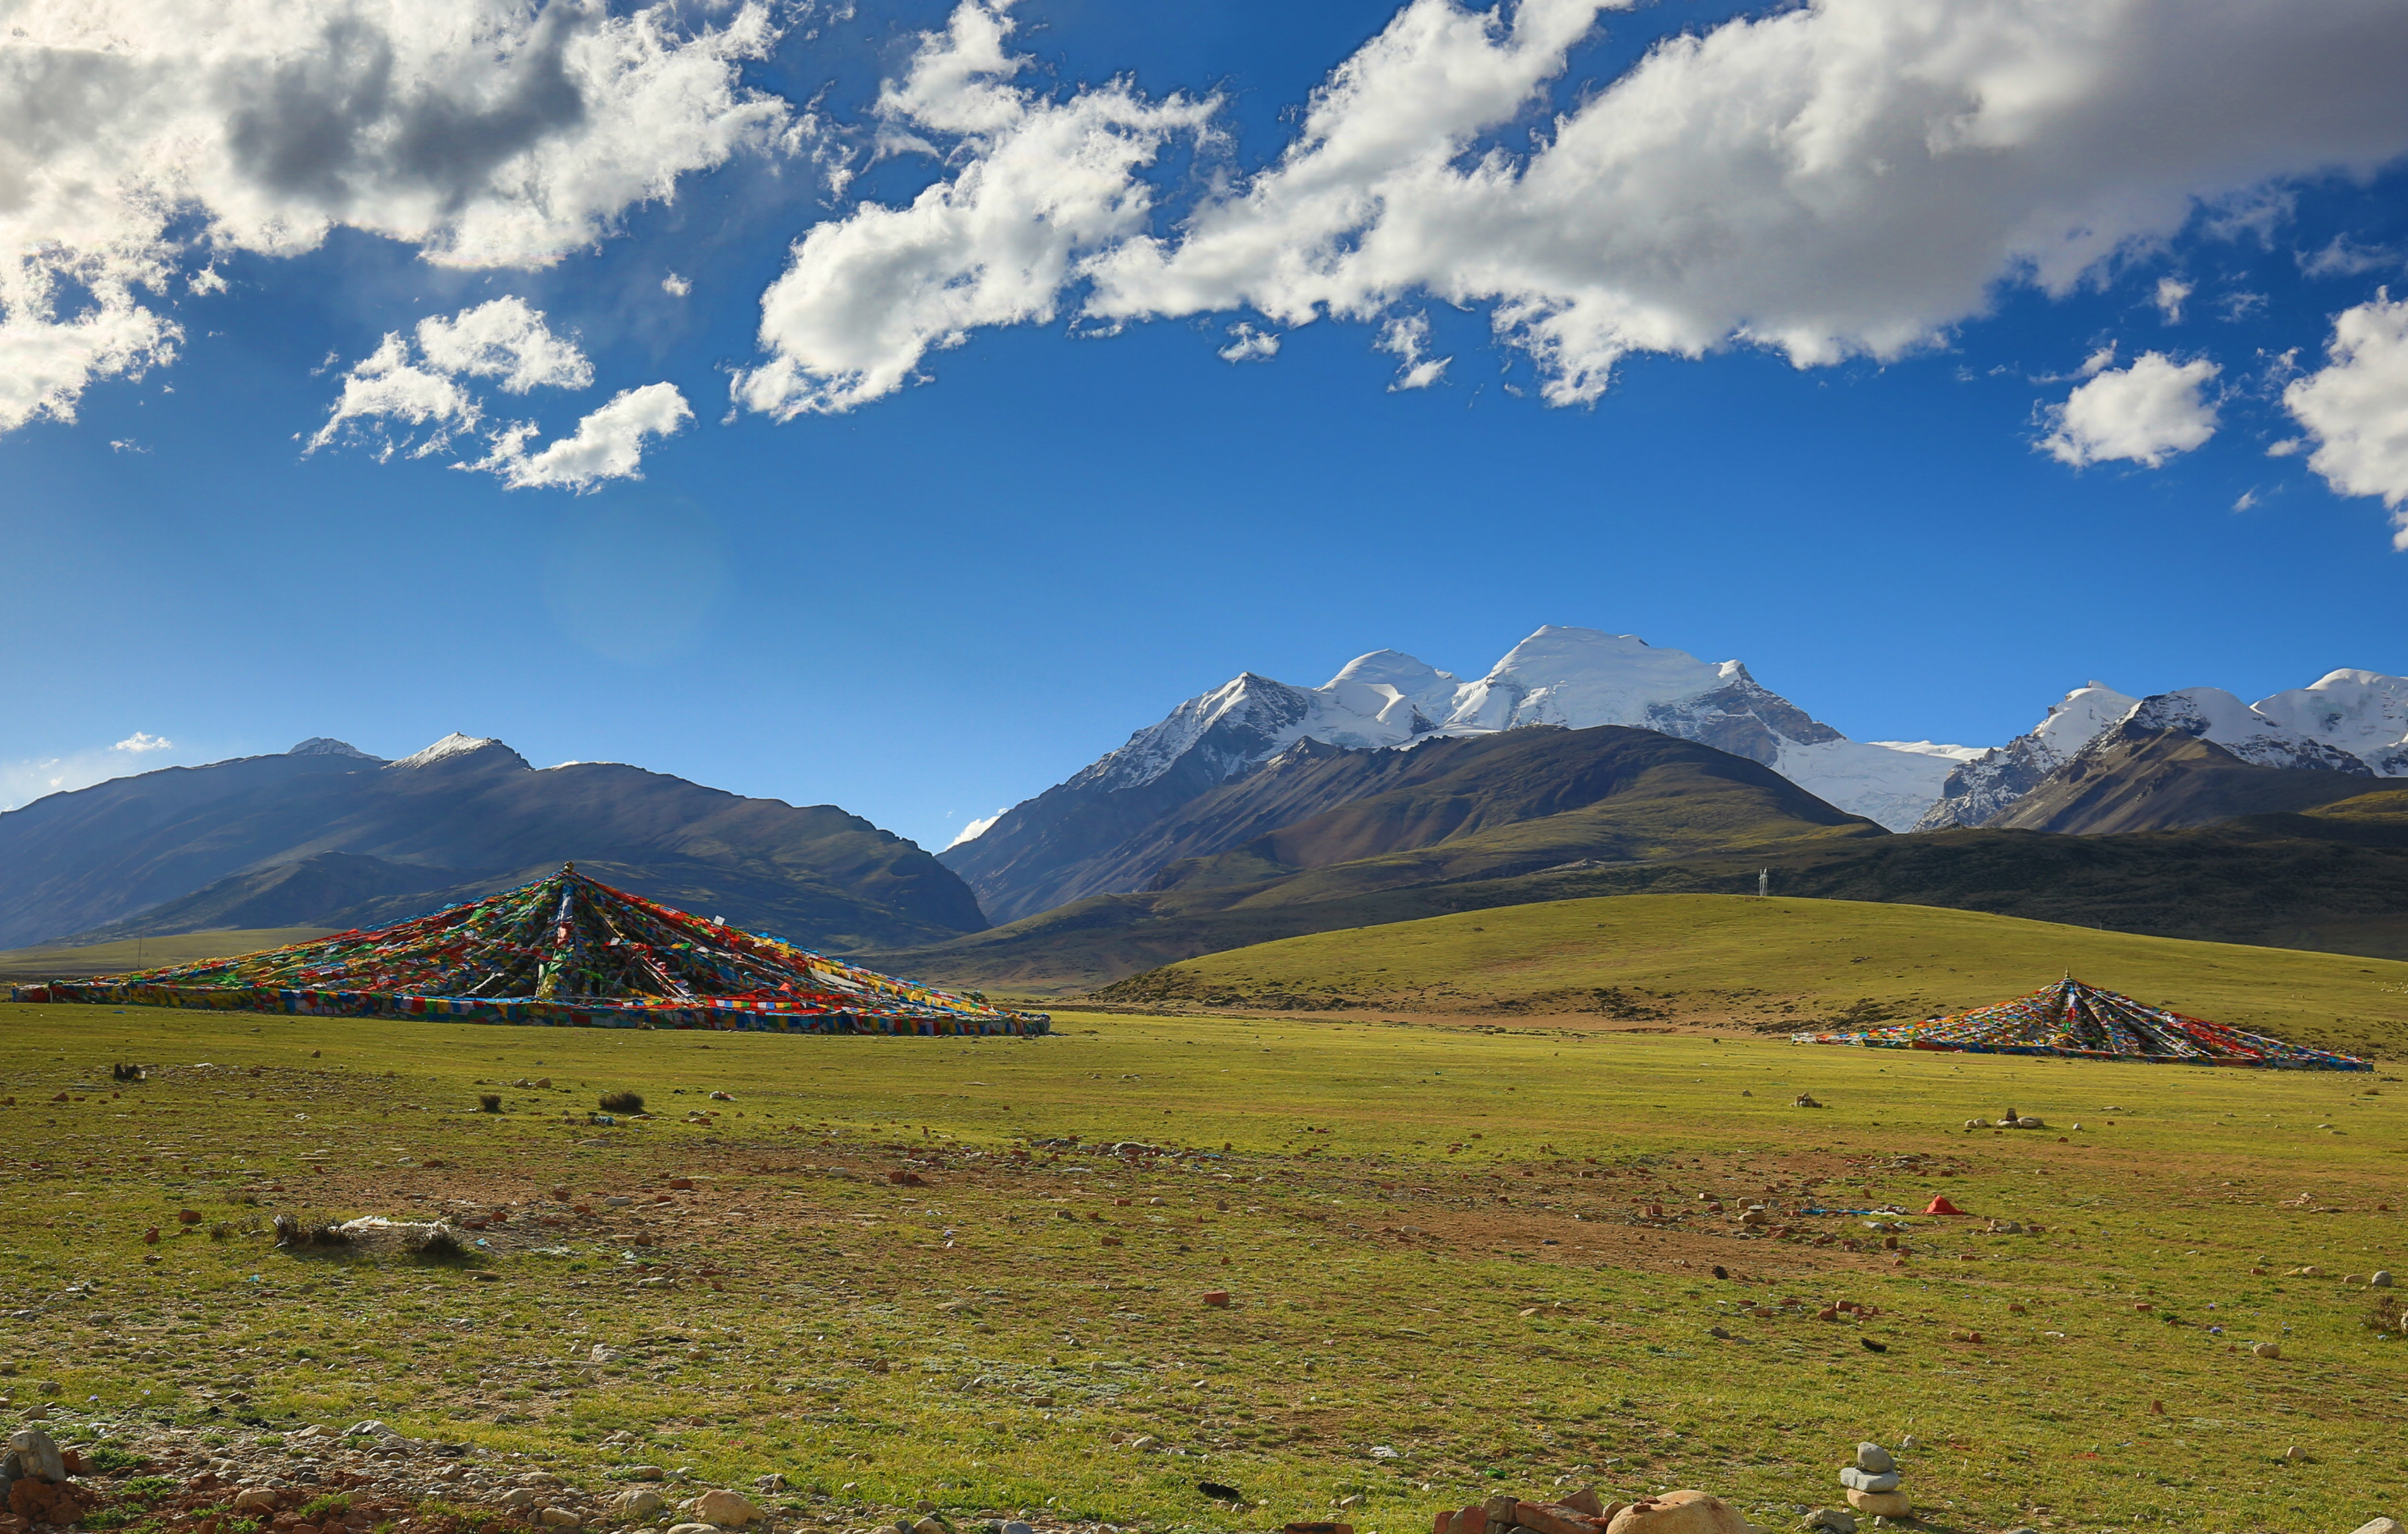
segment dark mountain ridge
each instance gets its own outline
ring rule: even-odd
[[[987,926],[969,889],[923,849],[839,809],[743,797],[625,765],[579,762],[538,772],[501,743],[456,736],[395,763],[315,742],[308,752],[145,774],[45,799],[0,817],[0,948],[72,934],[124,936],[225,926],[357,926],[364,913],[399,915],[508,887],[574,859],[635,891],[825,948],[939,941]]]

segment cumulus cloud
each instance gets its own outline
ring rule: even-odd
[[[624,391],[582,419],[575,432],[529,454],[525,446],[538,432],[533,423],[517,423],[496,435],[492,452],[482,461],[454,466],[495,473],[512,489],[547,487],[586,490],[606,479],[641,477],[638,468],[647,441],[674,434],[693,419],[693,412],[680,391],[666,381]]]
[[[543,313],[511,294],[447,317],[430,316],[416,326],[413,338],[389,332],[373,353],[345,373],[341,395],[307,450],[312,452],[341,438],[373,446],[380,462],[395,456],[426,457],[450,448],[456,436],[480,430],[485,419],[485,402],[462,383],[463,378],[493,378],[506,391],[523,394],[537,388],[584,389],[595,380],[592,364],[574,340],[552,333]],[[664,382],[624,391],[584,418],[574,433],[530,453],[526,446],[540,431],[533,421],[511,422],[494,431],[484,458],[452,466],[495,473],[511,488],[557,487],[583,490],[607,478],[636,477],[646,442],[675,433],[693,415],[679,390]]]
[[[848,408],[892,391],[974,327],[1051,320],[1078,286],[1077,313],[1094,324],[1249,308],[1286,330],[1329,316],[1378,321],[1421,294],[1486,310],[1498,340],[1534,362],[1544,398],[1560,405],[1597,399],[1623,356],[1761,345],[1803,366],[1925,348],[1986,307],[2002,281],[2064,293],[2119,253],[2169,237],[2209,204],[2233,233],[2284,201],[2265,186],[2290,175],[2372,168],[2408,149],[2408,36],[2393,0],[2340,0],[2312,7],[2238,0],[2204,7],[2180,0],[1817,0],[1666,40],[1601,92],[1559,101],[1568,56],[1611,7],[1602,0],[1529,0],[1474,11],[1449,0],[1412,0],[1312,95],[1294,142],[1256,174],[1225,176],[1172,229],[1154,228],[1146,168],[1173,134],[1211,141],[1211,103],[1146,103],[1125,81],[1051,101],[1016,88],[1001,4],[968,0],[883,103],[893,138],[944,153],[950,173],[904,208],[867,204],[811,231],[763,303],[764,363],[738,382],[738,401],[777,414]],[[1516,152],[1505,132],[1527,121],[1531,148]]]
[[[1013,81],[1028,61],[1005,47],[1014,25],[1007,0],[964,0],[943,32],[924,36],[904,78],[884,87],[878,107],[883,149],[909,153],[941,138],[965,163],[900,208],[870,204],[812,228],[793,249],[789,268],[764,292],[759,340],[769,360],[734,379],[736,400],[783,419],[807,412],[839,412],[903,387],[928,351],[960,345],[972,328],[1053,320],[1060,293],[1084,257],[1146,228],[1154,198],[1140,175],[1173,136],[1201,132],[1217,104],[1176,96],[1154,104],[1123,80],[1055,101]]]
[[[2315,445],[2308,463],[2337,493],[2379,497],[2394,513],[2394,547],[2408,552],[2408,300],[2391,301],[2386,289],[2375,299],[2337,315],[2324,367],[2292,381],[2285,390],[2284,404]]]
[[[443,373],[495,378],[506,392],[524,393],[538,387],[578,389],[593,384],[592,365],[574,343],[552,334],[541,312],[532,309],[520,298],[511,294],[463,311],[454,318],[430,317],[417,326],[418,348],[430,366]]]
[[[110,750],[139,755],[173,748],[173,742],[137,730],[131,736],[113,745]]]
[[[190,249],[289,255],[315,249],[337,226],[364,230],[418,246],[429,261],[466,267],[539,267],[604,235],[629,206],[670,197],[679,178],[750,149],[794,148],[806,127],[783,102],[741,85],[741,64],[765,54],[778,32],[764,0],[716,8],[719,24],[691,27],[673,0],[613,13],[597,0],[22,0],[0,36],[0,432],[42,416],[70,420],[88,383],[171,362],[183,333],[162,305]],[[194,293],[223,289],[212,266],[187,279]]]
[[[2219,373],[2217,365],[2204,358],[2179,364],[2161,352],[2144,352],[2124,370],[2102,370],[2072,391],[2064,404],[2051,411],[2055,431],[2041,444],[2057,459],[2077,467],[2106,461],[2133,461],[2157,468],[2170,456],[2197,448],[2214,435],[2217,410],[2202,391]]]
[[[1234,363],[1252,361],[1267,361],[1276,356],[1282,345],[1278,334],[1261,330],[1247,321],[1240,321],[1228,329],[1229,342],[1216,353],[1222,360]]]
[[[1398,375],[1388,387],[1393,391],[1428,388],[1440,378],[1453,358],[1427,358],[1430,326],[1426,314],[1394,316],[1383,326],[1374,346],[1401,359]]]
[[[309,442],[312,452],[343,435],[371,439],[384,459],[398,451],[423,457],[444,449],[458,432],[474,430],[483,418],[483,403],[459,382],[461,376],[497,378],[505,391],[523,393],[538,386],[584,388],[594,380],[591,364],[572,340],[553,334],[541,313],[512,294],[462,311],[454,317],[431,316],[417,324],[413,339],[387,332],[376,351],[346,372],[342,393],[325,423]],[[392,432],[395,425],[427,432],[416,441],[396,440]]]
[[[2186,303],[2194,291],[2194,285],[2169,275],[2160,278],[2156,287],[2152,301],[2166,323],[2174,324],[2182,321]]]

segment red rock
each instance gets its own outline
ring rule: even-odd
[[[1231,1294],[1226,1290],[1211,1290],[1201,1296],[1202,1303],[1209,1307],[1226,1308],[1231,1302]]]

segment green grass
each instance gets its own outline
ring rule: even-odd
[[[277,928],[218,930],[130,939],[75,947],[52,946],[0,951],[0,976],[19,979],[60,977],[128,972],[140,968],[189,962],[288,945],[326,934],[327,928]]]
[[[2403,1101],[2390,1077],[2258,1073],[1969,1057],[1902,1057],[1749,1039],[1056,1014],[1062,1036],[1039,1041],[805,1038],[561,1030],[19,1004],[0,1009],[1,1309],[47,1307],[0,1345],[0,1394],[204,1423],[246,1438],[368,1418],[590,1473],[645,1460],[733,1485],[781,1470],[800,1509],[849,1523],[866,1507],[1048,1508],[1154,1528],[1230,1528],[1345,1513],[1366,1533],[1405,1534],[1491,1490],[1594,1481],[1611,1495],[1703,1485],[1775,1527],[1839,1496],[1831,1471],[1859,1438],[1920,1437],[1907,1485],[1941,1529],[2347,1529],[2408,1499],[2394,1428],[2408,1342],[2367,1328],[2377,1296],[2289,1270],[2408,1270],[2397,1213]],[[574,1220],[461,1263],[277,1253],[260,1234],[272,1213],[404,1214],[517,1200],[523,1227],[559,1186],[643,1199],[607,1229]],[[1696,1211],[1696,1193],[1915,1208],[1940,1190],[1971,1212],[2045,1226],[2036,1236],[1917,1221],[1912,1259],[1728,1235],[1727,1220],[1629,1224],[1636,1203]],[[1862,1328],[1739,1314],[1741,1300],[1874,1305]],[[600,1091],[642,1090],[659,1117],[613,1130],[580,1122]],[[2009,1107],[2082,1130],[1968,1135],[1959,1124]],[[123,1092],[68,1090],[116,1058],[165,1067]],[[1195,1491],[1198,1479],[1236,1484],[1266,1511],[1230,1515]],[[1094,1148],[1127,1139],[1210,1153],[1140,1163]],[[477,1092],[499,1089],[509,1112],[476,1114]],[[2279,1361],[2230,1349],[2280,1338]]]
[[[2364,1054],[2408,1054],[2408,962],[2143,936],[1942,908],[1871,902],[1707,895],[1658,895],[1551,902],[1293,938],[1185,960],[1099,992],[1105,1001],[1318,1012],[1361,1010],[1418,1016],[1591,1017],[1633,1022],[1798,1030],[1918,1017],[1993,1003],[2034,989],[2068,973],[2155,1004],[2309,1044]]]

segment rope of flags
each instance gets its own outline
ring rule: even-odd
[[[1791,1042],[1918,1049],[2295,1070],[2371,1072],[2371,1063],[2353,1057],[2295,1044],[2146,1004],[2069,977],[2007,1002],[1958,1014],[1862,1030],[1793,1033]]]
[[[1050,1018],[870,971],[785,942],[690,915],[576,874],[571,863],[556,874],[379,930],[348,931],[285,947],[102,978],[11,987],[11,1000],[266,1011],[340,1016],[428,1017],[477,1023],[826,1033],[1035,1035],[1049,1031]]]

